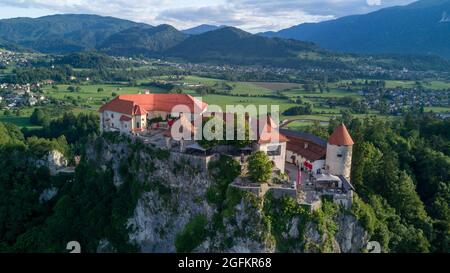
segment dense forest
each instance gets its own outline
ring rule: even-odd
[[[91,163],[81,160],[74,175],[70,174],[51,176],[47,167],[39,166],[36,162],[51,150],[61,151],[68,157],[74,156],[85,143],[102,139],[96,137],[98,130],[97,118],[93,115],[83,115],[75,116],[68,114],[63,117],[53,121],[46,127],[39,131],[28,132],[27,135],[38,134],[48,137],[60,136],[56,138],[39,138],[35,136],[25,137],[16,126],[0,123],[0,166],[3,170],[0,175],[0,252],[64,252],[67,242],[75,239],[84,245],[84,252],[95,252],[100,239],[107,238],[111,241],[116,249],[125,252],[135,251],[134,247],[128,243],[125,222],[136,204],[141,188],[131,174],[121,187],[115,187],[112,181],[111,170],[100,170]],[[58,189],[56,197],[44,201],[42,193],[54,188]],[[71,141],[67,142],[65,135]]]
[[[85,246],[85,251],[95,252],[101,238],[107,238],[117,250],[128,252],[137,250],[127,242],[126,218],[130,216],[143,189],[133,171],[125,171],[126,183],[118,187],[114,186],[110,169],[98,169],[96,164],[83,160],[84,144],[90,142],[100,146],[103,138],[112,137],[108,135],[99,136],[96,115],[68,115],[49,122],[42,129],[22,132],[19,128],[9,124],[0,124],[0,232],[0,252],[63,252],[67,242],[76,238]],[[449,252],[449,234],[450,214],[448,201],[450,197],[450,120],[437,119],[433,114],[409,113],[403,119],[389,121],[373,118],[357,119],[345,114],[342,119],[332,121],[330,129],[340,122],[346,122],[355,141],[352,170],[352,180],[357,192],[352,210],[367,230],[372,240],[380,241],[385,252]],[[32,164],[48,151],[56,148],[69,157],[81,155],[82,159],[73,176],[50,176],[48,169]],[[53,187],[60,189],[55,197],[46,202],[40,200],[41,192]],[[327,128],[308,128],[315,133],[326,137],[329,133]]]
[[[450,213],[449,209],[450,191],[450,119],[440,120],[435,118],[430,114],[418,114],[408,113],[402,122],[389,122],[376,119],[369,119],[363,120],[353,119],[348,123],[355,142],[352,166],[352,181],[362,201],[356,209],[361,211],[361,219],[366,223],[366,227],[372,234],[372,239],[377,240],[382,243],[384,249],[395,252],[449,252],[449,235]]]

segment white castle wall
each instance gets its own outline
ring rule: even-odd
[[[146,128],[147,124],[146,123],[146,115],[137,115],[133,117],[133,129],[137,128],[141,129]]]
[[[283,143],[266,143],[258,145],[256,145],[256,150],[266,152],[267,154],[269,146],[281,146],[281,154],[277,156],[269,156],[270,160],[274,162],[276,167],[281,170],[282,174],[283,173],[285,172],[285,168],[286,148],[286,142],[281,142]]]
[[[293,163],[294,163],[298,166],[301,166],[307,159],[300,155],[292,151],[288,150],[286,150],[286,156],[285,161],[292,164]],[[323,168],[325,164],[325,160],[321,160],[321,159],[312,162],[313,166],[312,172],[316,174],[318,170]],[[295,158],[295,162],[293,162],[292,157],[293,155]]]
[[[100,124],[100,129],[106,131],[113,131],[130,132],[132,124],[129,122],[120,122],[120,117],[125,114],[122,114],[117,112],[109,111],[105,111],[101,113]],[[129,117],[131,118],[132,117],[128,115],[124,115]],[[109,119],[109,121],[105,120]]]
[[[327,145],[326,166],[328,166],[329,172],[334,175],[342,175],[349,180],[350,176],[352,156],[352,146],[340,146],[328,144]]]

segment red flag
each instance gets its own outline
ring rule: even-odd
[[[308,170],[312,170],[313,166],[310,162],[306,161],[304,163],[305,168],[310,169]]]

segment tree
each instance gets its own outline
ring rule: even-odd
[[[304,115],[308,115],[312,114],[313,110],[313,107],[311,103],[306,103],[303,105],[295,106],[288,109],[283,112],[283,115],[289,116]]]
[[[426,223],[428,219],[424,206],[417,193],[415,190],[415,186],[410,176],[403,171],[399,173],[397,180],[388,180],[388,192],[389,200],[391,204],[407,222],[412,224],[417,227],[424,227],[424,223]]]
[[[224,200],[226,196],[226,192],[230,183],[232,183],[236,177],[238,177],[241,173],[241,166],[239,162],[228,156],[224,155],[220,155],[219,159],[215,161],[211,161],[208,165],[208,169],[212,177],[216,180],[217,184],[208,189],[207,196],[208,201],[212,201],[211,203],[221,204]]]
[[[41,130],[35,130],[31,132],[28,136],[36,135],[41,137],[52,138],[57,138],[63,135],[66,137],[68,142],[72,144],[79,141],[84,142],[90,135],[94,136],[99,134],[99,125],[98,116],[92,113],[88,114],[81,113],[77,115],[75,115],[71,112],[65,113],[62,117],[52,120],[49,124],[45,124]]]
[[[273,166],[273,163],[265,153],[261,151],[258,151],[254,153],[249,157],[248,168],[248,172],[253,181],[261,183],[267,182],[271,177],[272,170]]]
[[[48,124],[50,120],[50,118],[47,113],[43,110],[39,108],[35,108],[31,116],[30,117],[30,122],[31,124],[40,126]]]

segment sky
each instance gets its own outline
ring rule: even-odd
[[[156,25],[165,23],[170,24],[179,29],[185,29],[202,24],[223,25],[234,26],[254,33],[264,31],[277,30],[307,22],[317,22],[336,18],[348,15],[366,13],[390,6],[409,4],[415,0],[0,0],[0,18],[27,17],[38,17],[46,15],[66,13],[93,14],[116,17]]]

